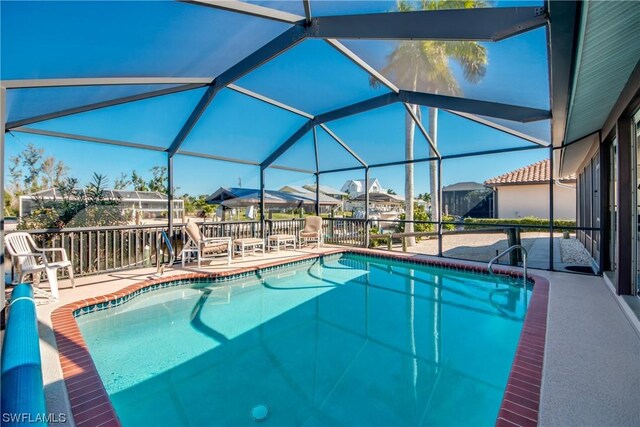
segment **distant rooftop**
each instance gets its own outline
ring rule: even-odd
[[[348,194],[335,188],[329,186],[321,185],[320,184],[319,189],[320,193],[330,195],[336,195],[345,196]],[[306,185],[302,188],[304,188],[312,192],[315,192],[316,186],[314,185]]]
[[[313,194],[311,191],[301,186],[291,185],[286,185],[282,187],[281,187],[279,191],[291,193],[306,194]]]
[[[210,195],[206,200],[208,204],[222,204],[229,207],[244,206],[254,205],[259,203],[260,189],[229,187],[220,187],[217,191]],[[297,192],[290,192],[271,190],[265,190],[265,203],[268,205],[283,205],[287,204],[295,206],[300,204],[305,205],[315,204],[315,194],[303,189],[303,193]],[[319,201],[321,205],[337,205],[341,202],[326,195],[321,194]],[[293,186],[285,186],[290,188]],[[236,202],[232,202],[235,198]]]
[[[488,186],[507,185],[534,184],[538,184],[549,183],[550,177],[550,163],[549,158],[538,162],[498,176],[485,181],[484,184]],[[562,178],[563,181],[575,181],[576,179],[575,175],[570,175],[570,176]]]
[[[126,200],[148,201],[159,200],[168,200],[168,196],[164,193],[152,191],[119,190],[112,189],[103,189],[103,197],[108,198],[114,198]],[[58,189],[54,188],[47,189],[25,195],[24,197],[53,199],[62,198],[62,195]],[[86,197],[86,189],[81,188],[79,189],[74,189],[75,194],[81,194]]]
[[[450,185],[442,187],[443,192],[466,191],[484,190],[486,188],[483,184],[475,182],[461,182]]]

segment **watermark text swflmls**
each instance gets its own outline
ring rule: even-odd
[[[3,412],[1,416],[2,423],[24,423],[28,424],[33,423],[45,423],[50,424],[65,423],[67,420],[67,414],[63,413],[35,413],[37,414],[29,413],[5,413]]]

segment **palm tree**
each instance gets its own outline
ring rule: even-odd
[[[389,77],[397,85],[414,91],[457,96],[462,96],[462,91],[451,68],[452,61],[459,65],[466,81],[473,83],[479,82],[485,74],[488,61],[486,48],[477,42],[471,41],[448,41],[425,40],[421,41],[401,41],[388,56],[386,65],[381,70],[382,74]],[[397,11],[404,12],[415,10],[437,10],[486,7],[488,2],[481,0],[423,0],[419,2],[397,1]],[[405,168],[405,218],[409,221],[413,220],[414,178],[414,163],[406,163]],[[405,115],[405,160],[413,160],[415,125],[408,111]],[[430,191],[433,220],[437,220],[440,210],[436,193],[440,183],[437,182],[437,169],[432,161],[430,167]],[[428,108],[429,125],[428,132],[433,142],[437,146],[437,121],[438,109]],[[421,108],[416,105],[408,105],[420,121],[422,117]],[[413,224],[406,223],[405,232],[413,232]],[[408,246],[415,246],[415,238],[409,238]],[[381,84],[372,77],[370,83],[374,86]],[[430,157],[435,157],[435,153],[430,148]]]

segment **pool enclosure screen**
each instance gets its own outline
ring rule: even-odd
[[[461,159],[478,159],[476,168],[484,168],[494,154],[511,153],[520,160],[535,152],[535,160],[550,159],[553,183],[555,148],[561,147],[571,59],[565,52],[572,46],[576,2],[464,2],[435,1],[413,2],[371,1],[199,1],[183,2],[3,2],[1,11],[2,69],[2,147],[32,141],[47,144],[97,143],[162,156],[167,173],[168,202],[174,199],[176,179],[230,169],[238,176],[250,175],[264,212],[265,189],[281,175],[311,177],[315,188],[339,186],[330,177],[349,175],[366,181],[378,173],[415,174],[414,180],[428,182],[436,231],[443,232],[442,187]],[[176,212],[169,208],[168,224],[171,231]],[[364,206],[369,206],[369,192],[364,192]],[[553,205],[551,201],[548,218],[553,219]]]

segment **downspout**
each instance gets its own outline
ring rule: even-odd
[[[567,184],[561,183],[560,178],[555,178],[553,183],[559,187],[571,189],[576,189],[576,186],[574,186]]]

